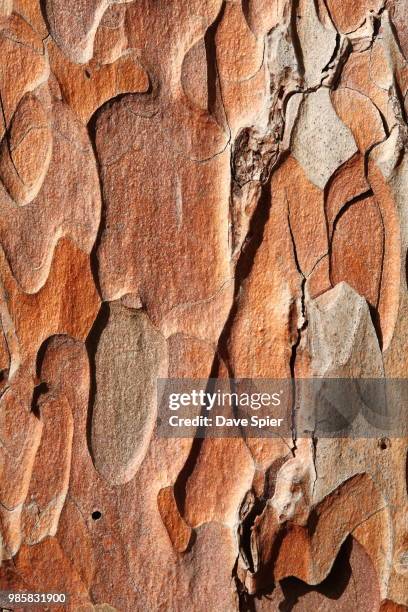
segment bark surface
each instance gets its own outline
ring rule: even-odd
[[[69,605],[44,609],[92,611],[326,611],[395,612],[408,609],[408,549],[407,438],[298,438],[295,426],[290,439],[165,439],[157,436],[156,378],[408,378],[408,300],[407,277],[408,221],[408,1],[402,0],[0,0],[0,590],[70,593]]]

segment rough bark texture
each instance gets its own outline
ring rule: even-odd
[[[155,378],[249,377],[284,378],[319,376],[408,377],[408,300],[406,266],[408,242],[408,0],[11,0],[0,0],[0,385],[0,589],[69,592],[69,610],[170,611],[398,611],[408,609],[407,439],[327,440],[160,439],[156,431]]]

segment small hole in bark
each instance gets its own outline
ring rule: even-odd
[[[90,79],[91,77],[91,72],[87,69],[86,68],[84,72],[86,77],[86,78]]]
[[[387,438],[382,438],[378,441],[378,445],[381,450],[385,450],[389,448],[391,444],[390,440]]]
[[[96,521],[100,519],[102,515],[100,511],[96,511],[92,512],[92,516],[91,514],[93,520]]]

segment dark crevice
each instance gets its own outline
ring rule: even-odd
[[[193,440],[189,454],[181,470],[180,471],[174,484],[174,496],[178,510],[181,516],[184,516],[185,512],[186,485],[194,470],[200,454],[201,449],[204,439],[196,437]]]
[[[276,482],[276,477],[279,470],[287,460],[287,455],[275,460],[269,467],[265,473],[265,477],[263,491],[261,496],[257,497],[253,491],[250,492],[250,497],[249,510],[243,513],[243,509],[247,502],[248,494],[241,505],[240,516],[241,520],[238,531],[240,551],[247,564],[250,572],[255,571],[251,547],[251,537],[256,518],[262,515],[268,502],[273,496],[275,492]]]
[[[407,251],[405,259],[405,277],[407,288],[408,286],[408,251]]]
[[[291,425],[293,449],[292,451],[294,455],[297,448],[296,440],[297,441],[296,413],[297,407],[297,399],[296,376],[296,363],[298,350],[302,339],[302,332],[307,328],[307,321],[305,320],[301,328],[298,328],[298,331],[296,339],[291,348],[291,354],[289,363],[292,383],[292,400],[291,421]],[[302,279],[302,293],[304,293],[305,279]]]
[[[259,586],[257,589],[257,595],[262,595],[272,591],[275,585],[274,570],[282,544],[290,529],[290,526],[286,523],[281,526],[279,531],[276,534],[271,547],[267,561],[263,567],[259,568],[257,573],[256,582]]]
[[[389,137],[390,133],[386,120],[386,119],[380,110],[374,105],[378,112],[381,119],[385,135],[385,139],[379,142],[375,142],[365,151],[364,158],[364,173],[367,181],[369,184],[369,164],[372,151],[380,144],[385,141]]]
[[[251,547],[251,541],[252,531],[256,520],[263,512],[267,503],[267,499],[263,497],[259,498],[253,496],[252,504],[250,509],[241,521],[238,532],[241,555],[242,555],[248,565],[248,569],[252,574],[254,571],[254,565]]]
[[[47,0],[39,0],[40,9],[42,16],[43,19],[47,28],[48,32],[51,33],[52,28],[46,8],[46,4]],[[48,3],[51,4],[51,10],[50,12],[52,13],[52,3]]]
[[[181,516],[184,516],[185,510],[186,485],[195,468],[205,437],[205,428],[203,427],[200,432],[199,428],[196,433],[196,436],[193,440],[189,454],[184,464],[175,481],[173,490],[174,496],[178,510]],[[212,393],[219,373],[220,363],[218,354],[216,352],[208,379],[208,383],[205,392]],[[203,406],[200,414],[203,415],[207,408]]]
[[[333,51],[332,55],[326,65],[323,67],[322,72],[329,72],[329,71],[332,66],[331,66],[335,60],[340,50],[340,46],[341,40],[340,34],[336,31],[336,40],[335,47]]]
[[[342,47],[341,41],[339,39],[340,46],[337,53],[342,53],[333,69],[333,73],[329,76],[330,80],[330,83],[326,82],[328,84],[330,84],[330,89],[332,91],[336,90],[340,84],[344,66],[348,60],[353,50],[352,45],[343,39],[343,44],[346,44],[346,48]]]
[[[251,595],[241,587],[241,594],[239,591],[240,612],[252,612],[258,609],[257,602],[262,602],[265,600],[274,601],[277,606],[275,609],[279,612],[291,612],[295,609],[299,609],[299,605],[303,598],[309,593],[318,593],[330,601],[338,601],[344,593],[353,578],[350,562],[350,558],[353,544],[353,537],[349,535],[342,545],[337,555],[329,575],[319,585],[310,585],[298,578],[293,576],[286,577],[279,582],[280,590],[284,598],[278,604],[278,598],[274,593],[276,585],[272,584],[260,590],[256,594]],[[284,536],[285,531],[283,531],[279,539],[278,550]],[[272,578],[273,563],[270,569]]]
[[[277,534],[273,543],[268,562],[257,574],[257,583],[265,586],[259,587],[256,594],[250,594],[244,584],[242,583],[237,574],[237,563],[234,569],[236,571],[234,576],[239,599],[239,608],[240,612],[254,612],[257,608],[256,601],[264,597],[273,592],[275,585],[273,574],[273,570],[281,547],[282,542],[287,532],[287,527],[283,526]]]
[[[405,478],[406,494],[408,497],[408,450],[406,454],[405,471]]]
[[[384,6],[380,8],[377,14],[372,14],[373,18],[373,34],[370,46],[371,50],[380,32],[381,26],[381,20],[382,20],[381,16],[386,8],[385,5]]]
[[[250,597],[245,586],[240,579],[238,575],[238,569],[239,557],[237,557],[232,571],[232,578],[235,584],[235,588],[238,596],[238,608],[239,612],[256,612],[255,604],[252,597]]]
[[[31,404],[31,412],[38,418],[40,418],[39,400],[41,396],[47,394],[49,391],[48,383],[42,382],[34,387]]]
[[[386,138],[388,138],[390,134],[390,132],[386,118],[382,111],[373,103],[372,103],[378,112],[379,115],[382,123],[382,125]],[[372,146],[367,149],[365,156],[365,168],[366,174],[367,176],[368,162],[371,151],[380,143],[374,143]]]
[[[313,465],[315,473],[315,476],[312,489],[312,496],[311,494],[312,499],[314,498],[315,490],[315,486],[318,478],[317,469],[317,451],[318,439],[315,434],[316,434],[315,430],[317,426],[315,426],[311,436],[312,452],[312,457]]]
[[[105,328],[108,321],[110,309],[109,308],[109,303],[103,302],[101,306],[92,328],[88,336],[85,344],[88,354],[90,369],[90,383],[88,407],[87,422],[87,438],[88,448],[91,455],[93,458],[91,441],[92,421],[93,411],[96,395],[96,371],[95,360],[96,352],[102,332]]]
[[[236,265],[235,278],[234,297],[238,296],[243,282],[248,278],[253,267],[257,252],[262,243],[264,234],[264,230],[270,214],[270,184],[262,186],[260,197],[253,215],[251,219],[248,232]]]
[[[291,23],[291,39],[293,47],[298,64],[298,73],[303,82],[305,74],[305,69],[303,52],[299,38],[297,30],[297,21],[302,18],[299,14],[299,0],[293,0],[291,16],[290,25]]]
[[[12,149],[11,145],[10,136],[11,128],[14,117],[10,117],[9,126],[7,123],[7,118],[5,113],[3,101],[1,91],[0,93],[0,103],[1,115],[3,119],[5,132],[4,134],[4,138],[7,144],[7,151],[10,162],[20,182],[20,183],[24,185],[24,183],[16,166],[12,153]],[[17,112],[18,106],[14,112],[15,113]],[[23,97],[20,101],[21,104]],[[12,199],[11,193],[9,194]]]
[[[90,140],[93,150],[95,160],[97,167],[97,172],[98,176],[101,201],[101,216],[97,234],[90,256],[90,264],[96,288],[102,300],[102,292],[99,277],[99,263],[97,255],[101,240],[106,227],[106,216],[103,195],[102,171],[99,160],[96,144],[96,125],[99,114],[97,110],[91,118],[87,127]]]
[[[373,35],[371,47],[372,45],[378,36],[380,30],[381,24],[381,18],[379,17],[374,17],[373,20]]]
[[[219,339],[218,344],[218,352],[226,364],[231,377],[233,378],[234,374],[231,369],[229,356],[228,345],[231,332],[239,307],[241,290],[253,267],[256,255],[263,240],[265,226],[269,218],[270,212],[270,183],[261,186],[261,193],[254,212],[251,218],[247,235],[238,258],[235,271],[233,304]]]
[[[380,279],[378,291],[377,300],[375,305],[368,304],[372,321],[376,332],[379,344],[381,352],[383,348],[383,335],[381,327],[381,322],[378,308],[381,294],[381,290],[383,286],[384,280],[383,276],[385,259],[385,235],[386,237],[385,225],[382,213],[376,199],[374,199],[376,206],[378,212],[381,220],[382,230],[382,254],[380,268]]]
[[[238,530],[239,549],[241,556],[245,563],[249,572],[254,573],[255,571],[251,542],[253,532],[257,518],[263,514],[269,500],[273,498],[275,492],[276,482],[276,477],[279,470],[286,461],[288,457],[283,456],[272,463],[265,473],[263,491],[261,496],[257,497],[252,489],[247,494],[241,506],[239,515],[240,519]],[[240,580],[237,573],[238,565],[238,558],[234,567],[233,574],[239,599],[239,610],[246,611],[250,611],[255,610],[254,597],[248,593],[246,586]],[[278,533],[275,541],[273,545],[272,557],[274,563],[279,551],[280,545],[285,533],[284,527],[282,533]],[[262,578],[270,587],[271,580],[273,575],[272,566],[268,562],[268,566],[265,571],[262,569]]]
[[[291,226],[289,204],[287,217],[288,227],[292,245],[293,256],[297,270],[302,277],[301,284],[301,315],[303,320],[300,328],[297,323],[298,317],[297,307],[294,302],[289,315],[292,321],[295,316],[297,330],[295,342],[292,344],[290,362],[289,362],[292,384],[292,400],[291,425],[293,448],[293,453],[295,453],[297,436],[296,425],[296,412],[297,400],[296,377],[296,364],[297,354],[302,338],[302,334],[307,328],[308,324],[305,301],[305,292],[306,278],[302,271],[299,260],[293,231]]]
[[[182,551],[182,554],[186,554],[192,551],[192,549],[193,549],[197,539],[197,534],[195,530],[193,528],[190,535],[190,538],[186,547],[185,550]]]
[[[250,23],[250,0],[242,0],[242,5],[241,3],[242,8],[242,12],[248,27],[252,32],[255,36],[256,34],[252,29]]]
[[[352,577],[352,572],[350,564],[350,558],[353,539],[350,535],[343,544],[336,558],[331,571],[324,581],[316,586],[311,586],[296,577],[290,577],[283,579],[280,583],[281,589],[285,597],[284,601],[280,603],[278,608],[279,612],[291,612],[303,597],[308,593],[317,592],[324,596],[330,600],[339,600],[345,591]]]
[[[365,200],[369,198],[374,196],[372,189],[370,189],[356,196],[345,203],[339,211],[336,216],[333,222],[332,237],[333,238],[338,223],[344,214],[348,211],[350,207],[357,203]],[[330,253],[331,256],[331,250]]]
[[[291,225],[290,216],[291,216],[289,204],[287,201],[287,210],[288,208],[287,216],[287,220],[289,232],[291,240],[293,256],[294,256],[294,261],[298,272],[305,280],[305,276],[301,268],[301,267],[297,251],[296,242],[294,236],[293,230]]]
[[[36,373],[37,379],[41,381],[41,373],[42,367],[46,352],[51,341],[56,336],[52,336],[48,338],[41,344],[41,345],[37,353],[36,360]]]
[[[42,380],[41,373],[44,360],[46,353],[50,343],[56,336],[51,336],[44,341],[41,345],[37,353],[36,360],[36,379],[38,383],[34,388],[31,403],[31,410],[39,419],[40,417],[39,401],[41,396],[49,392],[49,387],[46,381]]]

